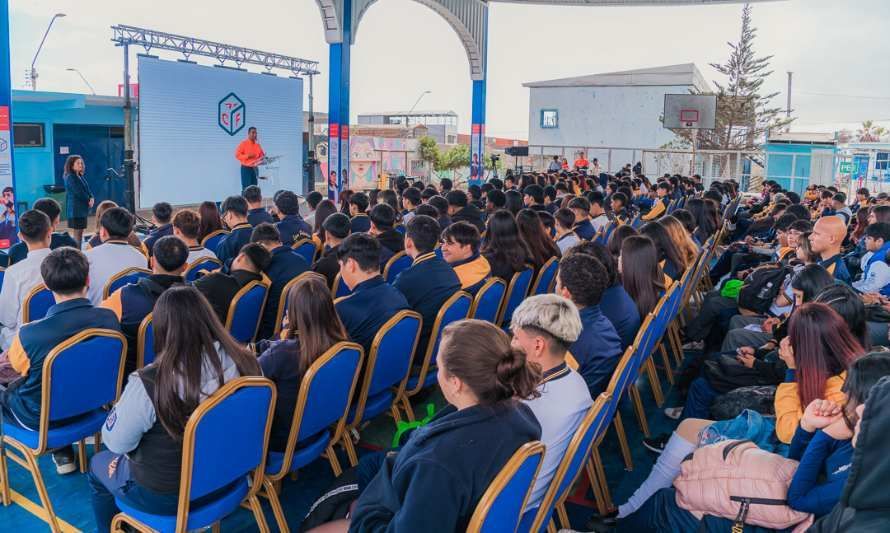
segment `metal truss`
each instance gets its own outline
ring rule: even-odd
[[[120,45],[136,45],[144,47],[147,53],[154,49],[168,50],[181,53],[188,60],[192,55],[214,58],[222,65],[229,61],[240,67],[244,64],[263,66],[267,71],[279,69],[291,72],[294,76],[319,74],[318,62],[305,59],[190,37],[125,25],[116,25],[111,28],[113,32],[112,41]]]

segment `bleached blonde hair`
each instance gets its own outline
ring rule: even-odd
[[[580,335],[582,326],[578,309],[570,300],[554,294],[544,294],[526,298],[515,310],[511,319],[511,329],[536,329],[548,334],[566,345],[574,343]]]

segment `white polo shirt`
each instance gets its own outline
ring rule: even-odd
[[[84,252],[90,265],[88,297],[94,305],[98,305],[102,302],[104,286],[114,275],[129,268],[147,268],[147,258],[136,248],[124,241],[109,241]]]
[[[199,260],[204,258],[208,258],[217,259],[216,254],[212,251],[208,249],[201,246],[197,246],[193,247],[189,247],[189,252],[187,260],[187,264],[190,265]]]
[[[544,457],[532,492],[525,510],[531,510],[539,507],[557,469],[566,452],[567,448],[577,429],[593,402],[588,387],[582,376],[574,370],[563,364],[544,373],[543,380],[538,387],[539,397],[523,401],[533,412],[540,424],[542,432],[540,440],[546,445]]]
[[[42,262],[52,251],[48,248],[30,251],[27,257],[6,269],[0,291],[0,346],[4,351],[8,349],[22,324],[23,301],[30,291],[35,287],[43,283],[40,269]]]

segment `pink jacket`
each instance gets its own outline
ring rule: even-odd
[[[699,518],[706,514],[722,517],[752,525],[776,529],[788,528],[797,525],[801,531],[812,523],[812,514],[792,510],[786,503],[788,486],[798,466],[798,462],[760,449],[751,441],[729,440],[699,448],[681,464],[681,473],[674,481],[678,506],[689,511]]]

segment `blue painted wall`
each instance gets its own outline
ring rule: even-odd
[[[16,202],[26,202],[29,207],[37,199],[46,195],[43,186],[55,183],[57,175],[61,175],[62,168],[55,168],[53,128],[55,124],[99,125],[108,126],[123,126],[123,108],[115,105],[92,105],[87,103],[87,95],[80,94],[21,91],[13,91],[13,123],[43,123],[45,142],[44,147],[16,147],[13,153],[16,183]],[[31,97],[40,98],[40,102],[28,101]]]
[[[780,143],[767,143],[765,147],[767,162],[768,179],[772,179],[784,188],[802,194],[809,184],[811,171],[811,155],[814,149],[822,151],[833,148],[833,154],[837,153],[836,148],[824,145]]]

